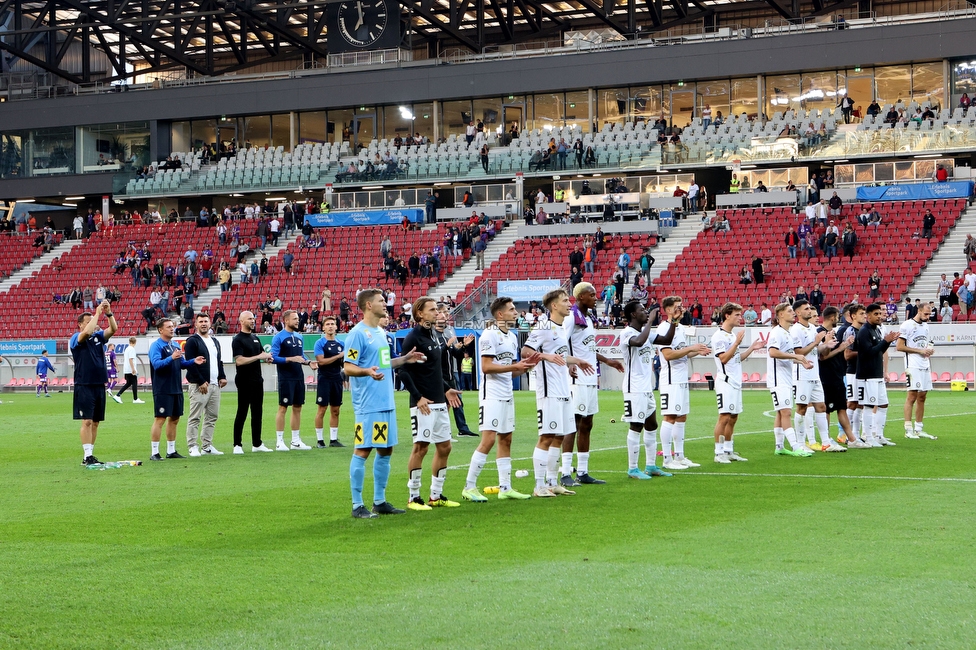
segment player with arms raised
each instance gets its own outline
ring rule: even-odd
[[[598,375],[573,372],[571,376],[571,388],[576,427],[576,433],[567,434],[562,441],[561,485],[569,488],[584,484],[603,484],[606,482],[591,477],[588,472],[590,437],[593,426],[594,415],[599,412],[598,387]],[[597,296],[593,284],[581,281],[573,290],[577,302],[564,322],[569,342],[569,355],[581,358],[594,367],[601,362],[621,373],[624,368],[620,361],[606,357],[596,351],[594,326],[591,311],[595,308]],[[572,478],[572,462],[574,442],[577,446],[577,479]]]
[[[385,494],[390,472],[390,457],[397,442],[397,429],[392,368],[422,359],[423,355],[412,350],[406,355],[393,359],[385,331],[379,326],[381,319],[387,316],[385,300],[378,289],[368,289],[361,292],[356,300],[364,318],[350,331],[345,341],[344,371],[350,382],[355,423],[354,432],[354,451],[350,465],[350,480],[354,518],[369,519],[388,514],[403,514],[405,510],[396,508],[387,502]],[[365,507],[362,494],[364,483],[366,462],[373,448],[378,451],[373,468],[374,494],[372,511]]]
[[[764,345],[762,339],[757,336],[755,341],[743,352],[738,352],[746,331],[741,328],[737,334],[733,334],[734,327],[742,327],[743,306],[729,302],[721,307],[720,314],[722,320],[721,327],[712,335],[711,342],[716,368],[715,388],[718,413],[718,419],[714,429],[715,455],[714,462],[728,464],[734,461],[742,462],[747,460],[734,452],[733,435],[738,416],[743,411],[742,386],[742,362]]]
[[[667,336],[669,330],[674,328],[673,340],[668,344],[658,346],[661,367],[659,389],[664,422],[660,429],[665,469],[678,470],[701,466],[684,456],[684,434],[688,414],[690,410],[689,375],[689,360],[696,356],[708,356],[712,351],[704,344],[687,345],[688,331],[683,325],[672,325],[671,322],[680,321],[684,312],[680,296],[670,296],[663,299],[661,306],[669,322],[663,322],[658,326],[657,335],[661,337]]]
[[[907,393],[904,408],[905,437],[912,439],[926,438],[937,439],[923,430],[923,421],[927,392],[932,389],[930,362],[930,358],[934,352],[927,323],[931,315],[933,307],[932,303],[921,304],[913,318],[906,320],[900,328],[896,345],[897,351],[906,354]],[[912,427],[913,411],[915,423]]]
[[[790,421],[793,403],[793,364],[803,365],[807,369],[812,368],[812,363],[802,355],[795,352],[795,343],[789,329],[794,321],[794,312],[790,303],[780,303],[775,308],[777,324],[771,331],[767,343],[767,387],[770,392],[774,409],[776,413],[774,417],[775,454],[802,457],[812,456],[813,452],[798,440]],[[784,438],[789,442],[792,449],[785,449]]]
[[[499,479],[498,499],[527,499],[531,497],[511,488],[511,448],[512,436],[515,426],[515,411],[512,379],[531,370],[541,357],[536,353],[517,362],[518,338],[513,330],[518,314],[512,299],[507,297],[498,297],[491,303],[490,310],[495,324],[482,333],[479,343],[481,359],[481,375],[479,385],[479,428],[481,432],[481,440],[472,457],[462,498],[475,502],[484,502],[488,499],[478,492],[477,480],[487,461],[488,455],[497,439],[496,463]]]
[[[106,394],[107,371],[105,361],[105,344],[119,328],[111,309],[111,304],[107,301],[102,301],[96,308],[94,314],[84,313],[77,318],[78,330],[70,339],[69,346],[74,363],[73,419],[81,420],[80,435],[84,454],[82,464],[87,465],[99,464],[98,459],[93,454],[99,423],[104,420]],[[103,313],[108,318],[108,328],[104,330],[99,329],[98,322]]]
[[[620,339],[623,356],[623,388],[624,411],[623,420],[629,424],[627,439],[628,461],[628,477],[644,481],[654,476],[673,476],[656,466],[657,434],[656,401],[653,393],[654,385],[653,357],[655,345],[670,345],[678,327],[677,319],[672,317],[668,331],[663,335],[650,335],[654,327],[643,305],[638,301],[630,301],[624,308],[624,316],[629,325],[621,332]],[[645,467],[642,472],[639,468],[640,443],[642,430],[645,449]]]
[[[533,327],[521,352],[524,359],[539,353],[539,362],[533,369],[533,378],[536,395],[539,438],[533,456],[536,484],[533,495],[539,497],[552,497],[558,495],[571,495],[576,493],[559,484],[558,475],[562,437],[575,431],[575,422],[571,398],[569,365],[576,365],[583,373],[595,373],[594,367],[585,361],[569,355],[569,343],[564,324],[565,319],[570,315],[571,306],[567,292],[561,289],[555,289],[544,295],[543,304],[550,315],[541,317]]]

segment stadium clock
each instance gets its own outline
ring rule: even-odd
[[[400,20],[398,3],[393,0],[349,0],[334,4],[334,19],[329,22],[329,48],[331,52],[396,47],[399,41]],[[331,38],[335,34],[340,38]]]

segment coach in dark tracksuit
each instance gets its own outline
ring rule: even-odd
[[[447,345],[448,338],[445,334],[447,323],[446,312],[440,311],[432,333],[435,340],[442,345],[449,356],[448,362],[450,371],[445,378],[450,387],[460,391],[460,387],[456,385],[456,365],[463,356],[465,349],[463,342],[456,342],[454,346]],[[479,437],[479,434],[471,431],[466,422],[463,401],[460,406],[452,408],[455,423],[458,428],[458,436]],[[457,396],[461,401],[461,394]]]

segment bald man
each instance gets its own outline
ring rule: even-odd
[[[243,429],[249,408],[251,415],[252,452],[272,452],[273,450],[265,446],[262,441],[262,423],[264,390],[260,363],[271,361],[271,353],[265,351],[255,332],[255,316],[251,311],[245,311],[240,314],[240,332],[234,336],[232,343],[232,352],[236,368],[235,384],[238,390],[238,406],[233,429],[234,441],[233,454],[244,454],[242,442]]]

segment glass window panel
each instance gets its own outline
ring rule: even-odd
[[[272,126],[272,136],[271,145],[276,147],[281,145],[287,151],[291,149],[291,135],[290,114],[276,114],[271,116]]]
[[[340,143],[345,141],[349,141],[352,131],[352,127],[353,109],[340,109],[338,110],[329,110],[327,114],[327,135],[329,143]]]
[[[936,164],[942,164],[946,161],[926,160],[915,161],[915,179],[931,179],[935,173],[936,168]]]
[[[246,146],[249,142],[251,146],[258,147],[264,147],[271,144],[271,120],[269,115],[259,115],[257,116],[248,116],[243,118],[243,135],[242,139]],[[221,133],[221,142],[228,141],[232,138],[225,138],[225,134]]]
[[[713,81],[699,82],[696,84],[697,96],[697,106],[696,115],[702,115],[702,110],[707,105],[711,110],[711,115],[714,120],[717,111],[721,111],[723,116],[727,116],[731,108],[729,82],[728,80],[711,80]]]
[[[731,115],[738,115],[745,113],[752,117],[757,116],[759,111],[758,92],[758,83],[755,77],[735,79],[731,80]],[[723,111],[723,116],[726,117],[730,114]],[[718,116],[713,113],[713,119]],[[771,117],[773,113],[766,113]]]
[[[866,73],[864,69],[859,73],[850,72],[846,78],[846,83],[842,89],[849,95],[855,104],[855,109],[860,108],[860,113],[862,116],[866,115],[866,109],[870,105],[874,98],[874,86],[873,73],[872,69],[867,69]]]
[[[874,68],[878,99],[882,106],[887,103],[909,103],[911,96],[911,66],[888,66]]]
[[[414,132],[419,134],[429,139],[433,137],[434,132],[433,123],[433,107],[432,103],[413,104],[414,118]]]
[[[495,184],[487,186],[487,200],[494,202],[501,201],[503,198],[503,186]]]
[[[369,192],[354,192],[355,206],[357,208],[369,208]]]
[[[299,143],[309,142],[312,143],[323,143],[327,142],[326,122],[326,115],[325,111],[312,111],[299,114]]]
[[[354,121],[355,127],[355,142],[359,145],[365,146],[369,144],[371,140],[377,137],[376,113],[374,107],[364,107],[356,108]]]
[[[216,145],[216,120],[193,120],[191,124],[192,148],[198,150],[205,145]]]
[[[382,208],[386,206],[386,197],[384,191],[373,191],[369,193],[369,199],[370,207],[375,208]]]
[[[875,181],[881,182],[884,181],[890,181],[894,180],[894,172],[892,163],[876,163],[874,172],[875,176]]]
[[[75,129],[71,127],[56,127],[45,129],[37,129],[30,132],[30,136],[25,144],[24,159],[26,164],[31,170],[32,175],[42,175],[75,172],[75,144],[74,140]]]
[[[23,143],[24,137],[19,133],[10,132],[0,135],[0,178],[17,178],[21,176],[23,165]]]
[[[465,135],[465,128],[472,118],[472,106],[471,101],[467,100],[461,101],[446,101],[442,103],[441,110],[441,137],[445,138],[452,133],[461,136]]]
[[[476,203],[484,203],[487,199],[487,186],[483,185],[477,185],[472,187],[472,192],[473,196]]]
[[[538,94],[534,96],[534,122],[532,128],[549,130],[556,127],[562,127],[564,120],[564,108],[563,104],[564,98],[562,94]]]
[[[940,107],[944,106],[945,91],[943,77],[942,62],[932,62],[934,63],[917,64],[913,65],[912,84],[912,100],[921,104],[927,101],[933,106]]]
[[[108,171],[114,169],[133,170],[149,164],[149,129],[148,122],[129,122],[80,127],[80,144],[81,160],[84,172]]]
[[[486,132],[491,131],[500,132],[502,130],[502,113],[501,106],[502,102],[501,98],[484,98],[473,100],[473,115],[476,125],[481,121],[484,125]]]
[[[804,73],[801,79],[801,89],[799,106],[806,110],[818,110],[825,111],[833,109],[838,104],[837,89],[837,77],[835,71]]]
[[[566,126],[577,126],[585,130],[589,118],[588,95],[588,91],[566,92],[565,119]]]
[[[597,92],[598,103],[597,110],[597,118],[599,129],[608,124],[622,125],[626,118],[628,110],[628,90],[625,88],[611,89],[601,90]]]
[[[661,117],[664,109],[662,90],[661,86],[632,87],[630,90],[631,104],[631,116],[638,121],[642,120],[647,122],[652,123]]]
[[[191,136],[191,123],[188,121],[179,121],[171,123],[171,138],[172,150],[185,152],[190,150],[193,146]]]
[[[770,171],[768,181],[765,181],[770,188],[777,187],[785,187],[792,177],[792,170],[786,169],[774,169]]]
[[[514,183],[504,184],[504,200],[518,200],[517,187]],[[511,199],[508,197],[512,197]]]
[[[400,191],[396,190],[385,191],[385,206],[394,206],[395,202],[400,195]]]
[[[398,136],[405,139],[409,135],[413,134],[413,119],[415,116],[412,106],[406,105],[385,106],[381,110],[383,117],[383,128],[382,132],[384,138],[391,140]]]
[[[684,127],[689,124],[694,113],[695,105],[695,90],[696,84],[692,83],[685,83],[682,87],[675,84],[671,86],[671,124],[674,126]]]
[[[898,162],[894,163],[894,172],[896,180],[914,180],[914,161],[909,162]]]
[[[951,80],[953,106],[959,106],[959,100],[963,93],[968,94],[970,98],[976,96],[976,59],[964,61],[957,61],[952,64],[950,76]]]
[[[790,109],[798,110],[800,93],[800,75],[779,75],[777,76],[770,76],[766,78],[766,115],[771,118],[777,112],[784,113]],[[740,114],[737,110],[735,115]]]
[[[854,165],[836,165],[834,168],[835,184],[850,184],[854,182]],[[800,184],[794,181],[795,184],[800,185]]]
[[[858,164],[854,166],[855,168],[855,181],[859,183],[869,183],[874,181],[874,168],[872,164]]]

